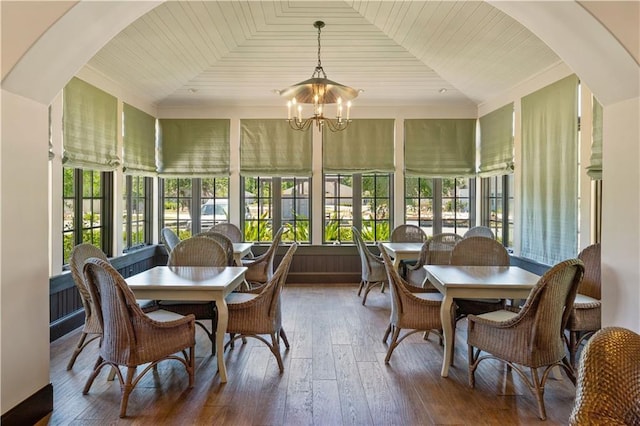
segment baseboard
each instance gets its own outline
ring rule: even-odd
[[[50,383],[1,416],[0,423],[4,426],[17,426],[34,425],[53,410],[53,385]]]

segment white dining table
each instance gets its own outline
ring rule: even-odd
[[[455,298],[473,298],[526,299],[532,289],[538,281],[540,276],[515,266],[464,266],[442,265],[424,265],[428,280],[443,296],[440,313],[444,337],[444,352],[441,376],[447,377],[452,358],[454,332],[452,315],[451,308]]]
[[[419,257],[424,243],[418,242],[383,242],[382,245],[388,254],[393,260],[393,266],[397,270],[402,260],[417,260]]]
[[[242,259],[251,253],[251,248],[252,250],[253,243],[247,242],[243,242],[239,243],[233,243],[234,255],[234,261],[237,266],[242,266]]]
[[[222,384],[227,382],[227,373],[224,358],[224,337],[227,329],[228,319],[228,309],[225,297],[244,282],[245,267],[207,267],[185,266],[157,266],[125,279],[128,285],[138,299],[174,300],[181,301],[215,301],[218,313],[218,318],[216,332],[216,351],[218,370]]]

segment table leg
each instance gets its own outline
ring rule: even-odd
[[[216,333],[216,352],[218,367],[218,371],[220,375],[220,379],[221,383],[227,383],[227,373],[224,358],[224,338],[226,333],[228,322],[228,308],[224,297],[216,298],[216,302],[218,313],[218,317]]]
[[[445,293],[442,301],[440,314],[444,337],[444,350],[441,374],[442,377],[448,377],[448,371],[451,363],[453,344],[453,320],[451,316],[451,310],[453,302],[453,298],[449,296]]]

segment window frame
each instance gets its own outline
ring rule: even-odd
[[[123,252],[126,253],[151,244],[153,208],[153,177],[131,175],[125,175],[125,194],[124,207],[127,214],[123,224],[124,235],[123,244]],[[133,181],[143,179],[142,186],[144,189],[144,193],[142,197],[135,197],[136,200],[144,200],[143,216],[142,220],[133,220],[131,212],[134,200],[133,191]],[[139,224],[142,223],[143,237],[141,243],[133,244],[133,223]],[[136,227],[140,230],[140,225]]]

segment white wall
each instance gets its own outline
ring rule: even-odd
[[[603,132],[603,208],[602,253],[602,296],[603,300],[602,317],[603,326],[617,325],[640,332],[640,168],[640,97],[606,106],[603,112],[604,125]]]
[[[10,73],[2,69],[2,145],[0,149],[0,334],[2,339],[0,408],[3,414],[49,383],[47,217],[48,206],[47,171],[47,107],[66,83],[106,41],[159,2],[80,2],[56,23],[24,56],[14,52],[14,57],[20,59]],[[638,174],[640,135],[638,120],[640,113],[638,93],[638,64],[625,57],[621,47],[611,43],[612,36],[595,25],[597,21],[590,15],[581,13],[576,2],[491,2],[540,36],[589,86],[604,105],[604,191],[605,203],[603,223],[603,297],[604,325],[622,325],[640,333],[640,277],[639,216],[640,178]],[[2,40],[3,50],[16,34],[6,34],[3,26]],[[12,27],[31,26],[33,20],[26,16]]]
[[[0,215],[0,300],[2,348],[1,353],[1,407],[3,413],[36,392],[49,383],[49,325],[48,220],[46,216],[48,209],[48,115],[46,106],[23,97],[2,90],[2,119],[0,159],[0,192],[1,196]]]

